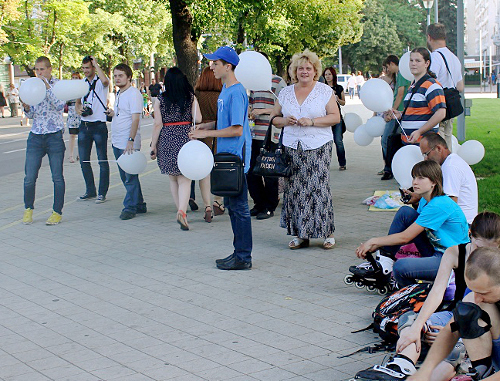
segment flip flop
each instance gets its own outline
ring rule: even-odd
[[[322,246],[326,250],[332,249],[334,246],[336,242],[334,237],[330,237],[326,238]]]
[[[292,250],[309,247],[309,239],[303,239],[296,237],[290,241],[288,247]]]

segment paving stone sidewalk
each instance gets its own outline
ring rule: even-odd
[[[346,133],[347,171],[339,172],[335,154],[331,165],[331,186],[334,199],[337,246],[328,252],[321,248],[322,240],[314,240],[310,248],[292,251],[286,247],[290,238],[279,226],[279,215],[264,221],[252,220],[254,248],[252,271],[225,272],[216,269],[214,260],[232,253],[232,237],[228,214],[215,218],[211,224],[204,223],[202,211],[187,213],[191,231],[181,231],[175,219],[176,209],[171,196],[167,177],[160,174],[156,162],[149,162],[145,173],[140,176],[148,213],[127,221],[118,219],[124,192],[115,163],[111,163],[111,186],[106,203],[76,202],[84,187],[79,164],[65,164],[66,200],[62,223],[57,226],[44,226],[52,206],[52,185],[49,168],[43,167],[39,174],[34,224],[27,226],[21,225],[23,172],[2,177],[0,197],[0,379],[5,381],[190,380],[347,380],[359,370],[379,362],[383,355],[358,354],[344,358],[337,358],[379,340],[372,332],[350,333],[369,324],[371,311],[381,297],[342,283],[350,264],[357,263],[353,250],[368,237],[385,234],[394,213],[370,213],[360,202],[376,190],[397,189],[395,181],[382,182],[376,174],[382,167],[380,139],[365,147],[356,146],[350,133]],[[351,102],[346,111],[359,111],[366,119],[370,114],[356,102]],[[145,135],[143,145],[146,153],[149,140]]]

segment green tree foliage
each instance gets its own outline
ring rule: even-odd
[[[412,49],[418,46],[425,46],[426,38],[421,26],[425,23],[425,14],[419,3],[413,0],[366,0],[362,18],[363,34],[360,41],[342,48],[344,61],[350,65],[353,70],[370,71],[374,73],[381,73],[382,63],[387,56],[391,54],[401,56],[408,47]]]

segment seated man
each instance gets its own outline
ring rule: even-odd
[[[500,381],[500,373],[493,374],[493,366],[498,370],[500,365],[500,250],[491,248],[480,248],[470,255],[465,267],[465,279],[468,287],[472,292],[465,297],[463,302],[459,303],[453,311],[453,318],[447,326],[443,328],[431,348],[424,362],[416,374],[408,378],[408,381],[429,381],[433,371],[452,349],[458,339],[462,338],[464,344],[467,349],[473,368],[470,372],[478,380]]]
[[[438,134],[434,132],[428,132],[424,134],[420,143],[420,149],[425,160],[431,160],[441,165],[443,176],[443,185],[444,193],[451,197],[460,207],[464,213],[469,224],[471,224],[478,212],[478,195],[477,182],[474,173],[468,164],[458,155],[451,152],[445,140]],[[420,197],[417,194],[411,192],[412,198],[409,203],[417,203]]]

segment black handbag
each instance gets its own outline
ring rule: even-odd
[[[263,147],[261,148],[260,153],[256,158],[256,162],[252,170],[253,175],[268,177],[289,177],[292,173],[289,157],[283,150],[282,140],[283,138],[283,128],[281,131],[277,148],[273,152],[271,149],[271,143],[272,125],[273,117],[270,122],[265,138]]]
[[[232,197],[240,195],[243,191],[244,171],[244,158],[243,160],[237,155],[225,152],[214,154],[214,166],[211,172],[210,181],[211,193],[218,196]],[[243,149],[243,159],[245,156],[245,143]]]
[[[461,100],[460,92],[455,88],[443,88],[444,93],[446,101],[446,117],[442,120],[445,121],[451,119],[463,113],[464,110],[462,105]],[[446,66],[446,67],[451,79],[455,83],[452,76],[450,71],[446,60],[444,56],[441,52],[438,52],[442,57]]]

